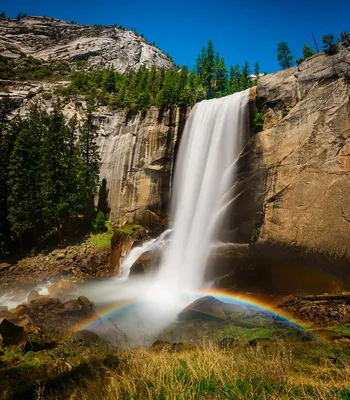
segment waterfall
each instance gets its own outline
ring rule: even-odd
[[[171,213],[174,219],[172,229],[164,232],[158,239],[152,239],[141,246],[131,250],[121,267],[119,278],[125,279],[129,276],[130,268],[143,253],[165,247],[159,271],[151,289],[152,295],[156,293],[155,286],[162,293],[169,291],[178,292],[183,290],[200,288],[203,283],[206,264],[212,243],[224,217],[226,206],[231,203],[233,196],[231,189],[234,178],[236,162],[245,143],[246,111],[249,94],[249,90],[218,99],[206,100],[197,104],[192,111],[187,122],[182,136],[175,168]],[[171,231],[172,235],[170,242],[165,240]]]
[[[180,144],[178,156],[176,161],[171,213],[174,219],[172,238],[164,253],[157,278],[157,286],[165,288],[170,288],[176,292],[187,289],[193,289],[201,287],[203,283],[206,264],[212,242],[220,226],[224,216],[225,204],[234,195],[230,191],[234,177],[236,161],[245,143],[246,112],[249,95],[249,89],[223,98],[203,101],[197,104],[192,111],[186,124]]]

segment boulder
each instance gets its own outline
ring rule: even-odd
[[[205,319],[224,320],[228,319],[225,310],[226,303],[211,296],[206,296],[196,300],[184,309],[178,314],[178,318],[181,320]]]
[[[79,296],[77,300],[78,302],[82,307],[83,308],[92,309],[94,305],[94,303],[90,301],[87,297],[83,296]]]
[[[0,263],[0,273],[8,270],[11,266],[11,264],[5,263]]]
[[[89,330],[80,330],[72,335],[72,341],[75,342],[80,342],[85,344],[94,343],[99,339],[99,336],[95,333]]]
[[[17,345],[21,344],[26,342],[24,328],[20,326],[18,326],[8,320],[9,319],[3,318],[5,319],[0,320],[0,331],[2,338],[4,346]]]
[[[71,312],[79,311],[83,308],[81,304],[78,300],[70,300],[63,304],[64,309],[65,309]]]

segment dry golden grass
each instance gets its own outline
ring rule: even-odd
[[[245,347],[221,350],[211,343],[204,347],[176,352],[165,349],[159,350],[141,349],[124,351],[119,354],[119,365],[115,368],[106,367],[103,372],[63,393],[52,395],[51,399],[92,400],[96,399],[179,400],[232,399],[236,400],[245,399],[263,400],[268,399],[315,399],[319,400],[342,399],[350,399],[350,367],[338,359],[337,365],[326,357],[316,365],[294,360],[291,351],[281,343],[273,343],[267,347],[259,346],[253,348]]]

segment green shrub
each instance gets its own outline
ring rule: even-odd
[[[254,121],[253,123],[254,127],[253,129],[255,133],[257,133],[263,130],[263,125],[265,117],[265,112],[262,111],[255,114]]]
[[[98,211],[98,212],[95,219],[92,223],[93,231],[96,233],[105,232],[107,229],[106,222],[106,218],[104,213],[100,211]]]

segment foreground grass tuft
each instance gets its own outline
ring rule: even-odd
[[[178,400],[205,399],[259,400],[270,399],[316,399],[320,400],[339,399],[350,399],[350,372],[348,364],[336,365],[324,355],[324,360],[317,364],[306,365],[294,359],[293,352],[280,342],[269,347],[241,348],[226,350],[220,350],[213,344],[206,345],[205,348],[197,348],[175,353],[166,349],[155,351],[147,349],[140,349],[120,352],[118,368],[106,366],[91,379],[86,379],[80,384],[74,383],[63,392],[51,394],[48,398],[52,400],[67,399],[89,400],[94,399],[143,399],[161,400],[174,399]]]

